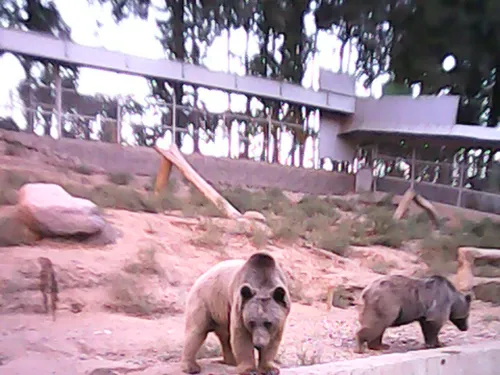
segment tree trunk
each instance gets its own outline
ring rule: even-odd
[[[176,0],[172,6],[173,12],[173,29],[174,49],[173,53],[176,59],[181,62],[185,62],[186,55],[184,41],[185,43],[184,32],[185,28],[184,24],[185,2],[184,0]],[[183,85],[177,82],[172,84],[175,94],[175,100],[177,105],[182,105],[183,91]],[[175,139],[175,143],[180,149],[182,146],[182,139],[183,141],[182,133],[176,131]]]
[[[496,72],[495,75],[495,80],[492,94],[491,99],[491,104],[488,122],[487,127],[496,127],[500,119],[500,55],[497,59],[495,68]]]
[[[266,161],[266,159],[268,159],[269,139],[268,125],[264,125],[263,128],[263,145],[260,157],[261,162],[262,161]]]
[[[271,129],[271,134],[273,138],[274,142],[273,143],[273,148],[272,157],[270,161],[270,162],[274,164],[275,163],[279,164],[280,139],[279,141],[278,137],[278,131],[280,128],[280,126],[273,125]],[[276,108],[272,108],[273,113],[274,115],[274,119],[277,120],[278,118],[277,113],[278,115],[278,109]]]
[[[35,114],[34,110],[36,99],[32,87],[32,82],[31,69],[32,63],[30,59],[26,58],[25,59],[22,64],[22,66],[25,72],[26,79],[24,82],[28,84],[27,93],[28,91],[27,100],[27,104],[26,102],[27,107],[26,116],[27,124],[26,133],[34,133],[34,124]]]
[[[299,167],[304,167],[305,149],[305,142],[301,142],[299,145]],[[307,138],[306,139],[307,141]]]

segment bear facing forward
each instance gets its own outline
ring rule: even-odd
[[[433,276],[426,278],[416,278],[399,275],[394,275],[379,278],[366,287],[361,294],[361,303],[359,315],[360,328],[356,334],[356,347],[355,352],[362,353],[365,341],[369,349],[376,350],[385,350],[390,346],[382,344],[382,337],[386,329],[390,327],[397,327],[418,321],[424,336],[426,348],[435,348],[441,346],[438,337],[439,331],[448,319],[461,331],[468,331],[468,318],[470,310],[471,294],[461,294],[448,279],[440,276]]]
[[[248,260],[227,260],[219,263],[207,271],[196,280],[187,297],[185,317],[185,340],[181,360],[182,371],[191,374],[199,373],[201,369],[195,358],[198,351],[205,340],[209,332],[214,332],[220,341],[223,355],[223,363],[235,366],[238,373],[252,372],[257,370],[262,373],[270,373],[278,368],[274,361],[283,335],[285,324],[291,308],[291,303],[285,275],[272,256],[263,252],[253,253]],[[254,354],[255,348],[260,353],[257,367]]]

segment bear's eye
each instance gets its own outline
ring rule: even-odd
[[[272,324],[271,322],[267,321],[265,321],[263,325],[264,325],[265,328],[269,330],[271,328]]]
[[[255,328],[256,324],[256,322],[255,321],[251,321],[249,322],[250,328],[254,329],[252,328]]]

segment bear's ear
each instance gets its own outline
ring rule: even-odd
[[[472,300],[472,295],[469,293],[468,292],[465,296],[465,301],[466,299],[467,304],[470,304]]]
[[[248,284],[246,284],[242,286],[240,290],[240,294],[242,298],[243,302],[244,302],[252,298],[255,293],[254,292]]]
[[[286,292],[284,288],[280,286],[279,286],[275,288],[273,292],[273,299],[278,303],[286,307],[287,305],[285,298],[286,298]]]

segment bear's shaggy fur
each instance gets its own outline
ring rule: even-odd
[[[441,276],[433,276],[426,278],[416,278],[399,275],[393,275],[378,279],[364,289],[360,297],[361,303],[359,314],[360,328],[356,335],[356,352],[361,354],[365,341],[369,349],[376,350],[389,349],[388,345],[382,344],[382,337],[386,329],[390,327],[397,327],[418,321],[421,327],[424,336],[426,348],[435,348],[441,346],[438,337],[440,329],[448,319],[461,331],[466,331],[468,327],[468,318],[470,310],[471,294],[461,294],[449,280]]]
[[[229,260],[221,262],[210,269],[197,279],[191,289],[187,298],[185,317],[185,341],[181,361],[182,371],[191,374],[199,373],[201,369],[194,357],[210,332],[214,332],[220,341],[223,354],[223,363],[237,366],[236,372],[243,373],[258,370],[264,374],[278,368],[274,362],[282,337],[286,320],[292,307],[285,274],[271,255],[263,252],[253,254],[248,260]],[[259,362],[257,367],[255,362],[254,349],[259,351]]]

